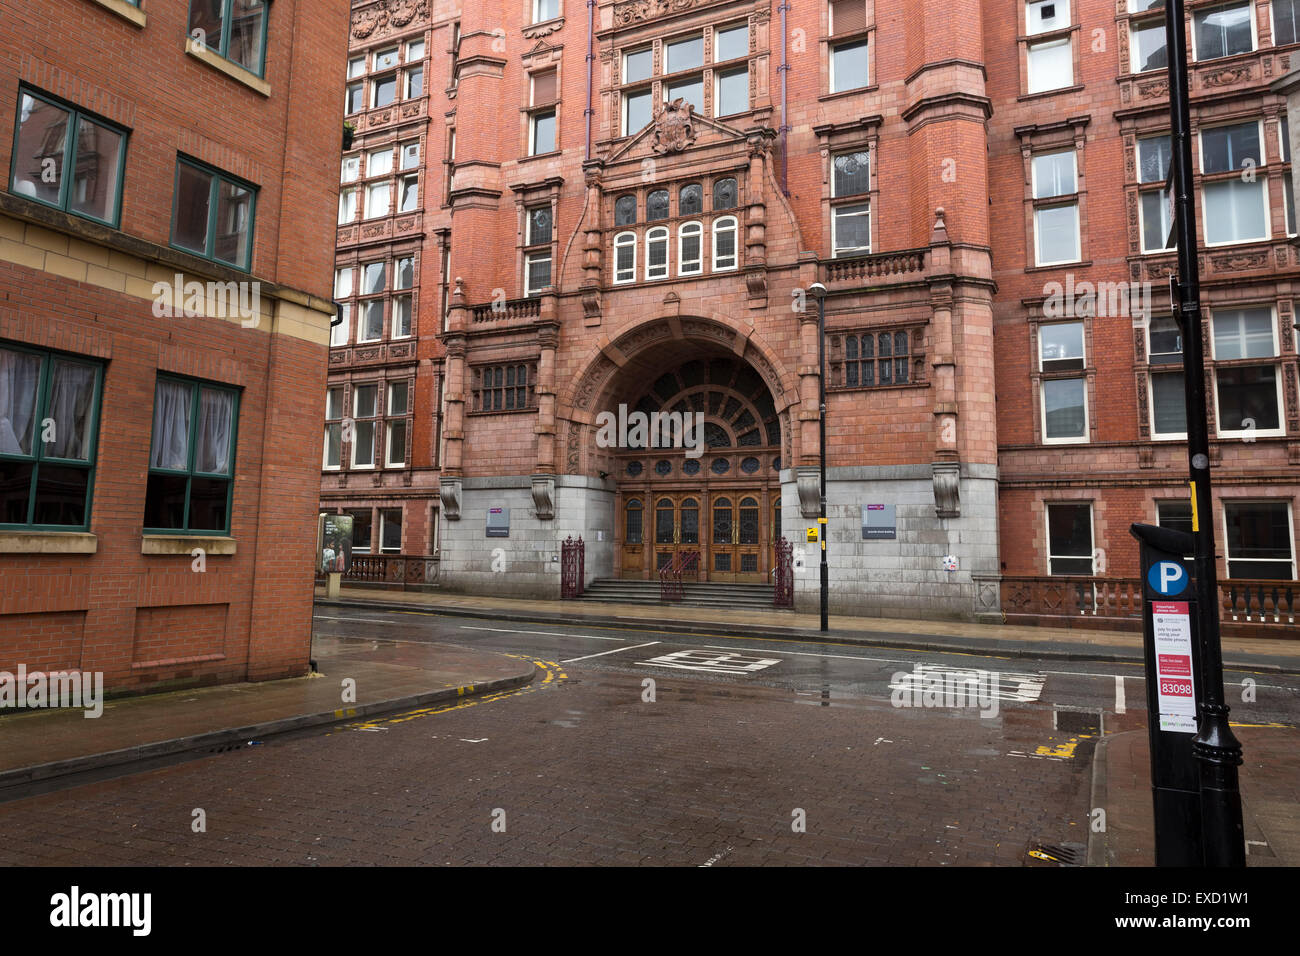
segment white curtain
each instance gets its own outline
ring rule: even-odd
[[[196,471],[211,474],[228,474],[229,467],[234,397],[233,393],[202,388],[200,395],[200,406],[197,435]]]
[[[32,431],[41,362],[39,357],[25,353],[0,349],[0,453],[28,455],[32,453]]]
[[[89,454],[91,407],[94,396],[95,370],[90,366],[59,360],[52,364],[53,379],[47,416],[54,422],[54,441],[45,447],[45,456],[67,459],[86,460]]]
[[[150,461],[151,467],[179,470],[188,470],[189,437],[188,431],[192,392],[191,386],[176,382],[158,381],[156,389],[152,447]]]

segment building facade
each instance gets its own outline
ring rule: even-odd
[[[0,670],[101,672],[107,693],[304,674],[309,663],[314,516],[320,473],[295,447],[318,427],[332,305],[329,220],[335,200],[347,0],[196,0],[192,3],[62,0],[28,4],[0,2],[0,165],[7,179],[0,196],[0,605]]]
[[[352,5],[348,107],[358,144],[343,162],[336,291],[349,318],[332,347],[321,506],[358,517],[362,552],[436,560],[443,589],[557,597],[560,541],[583,537],[587,578],[651,578],[678,556],[698,553],[701,581],[770,582],[779,537],[795,542],[797,604],[815,603],[819,444],[819,343],[826,370],[828,540],[833,610],[999,620],[1033,605],[1052,578],[1133,578],[1137,569],[1129,522],[1188,524],[1179,329],[1168,319],[1168,127],[1162,8],[1141,0],[973,0],[937,6],[912,0],[613,0],[503,0],[476,4],[377,0]],[[1300,443],[1291,289],[1298,270],[1284,94],[1271,89],[1300,48],[1294,0],[1192,4],[1188,14],[1216,493],[1224,578],[1293,580]],[[824,285],[825,341],[819,342],[816,284]]]

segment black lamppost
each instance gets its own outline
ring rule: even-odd
[[[1178,260],[1177,312],[1182,333],[1190,481],[1193,521],[1195,584],[1198,605],[1203,694],[1197,731],[1191,749],[1199,764],[1204,854],[1206,866],[1245,866],[1245,848],[1237,767],[1242,763],[1242,748],[1230,729],[1224,691],[1216,571],[1200,304],[1185,32],[1184,0],[1166,0],[1166,36],[1168,56],[1171,127],[1171,165],[1173,174]]]
[[[819,377],[819,437],[820,465],[818,538],[820,546],[820,631],[828,631],[828,600],[829,582],[826,539],[828,529],[827,510],[826,453],[826,416],[825,315],[824,301],[827,289],[821,282],[811,284],[809,290],[818,301],[818,355]]]

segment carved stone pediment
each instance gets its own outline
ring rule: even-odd
[[[669,13],[680,12],[702,4],[707,0],[626,0],[615,5],[614,16],[614,26],[623,26],[651,20]]]
[[[693,106],[680,98],[659,108],[654,120],[641,131],[618,144],[604,162],[604,178],[606,182],[617,179],[619,164],[642,163],[648,158],[656,162],[696,149],[721,146],[734,148],[738,154],[748,157],[749,137],[746,132],[695,112]]]
[[[372,36],[379,36],[404,29],[416,19],[428,17],[428,0],[380,0],[378,2],[355,11],[351,19],[351,35],[358,39],[366,39]]]

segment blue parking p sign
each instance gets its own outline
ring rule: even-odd
[[[1162,595],[1171,597],[1180,595],[1186,590],[1189,583],[1189,576],[1185,568],[1179,563],[1171,561],[1157,561],[1150,568],[1148,572],[1148,583],[1153,590]]]

